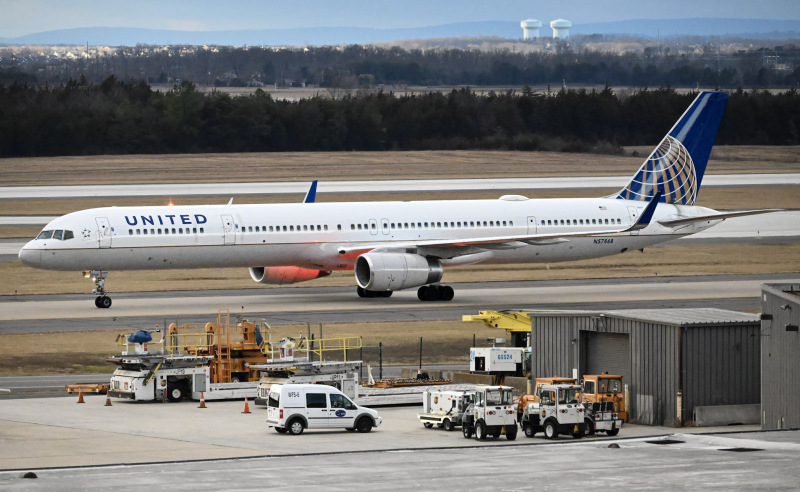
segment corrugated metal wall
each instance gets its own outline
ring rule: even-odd
[[[684,420],[691,420],[695,406],[753,404],[760,403],[760,351],[759,328],[757,323],[746,324],[690,327],[684,330],[683,343],[683,359],[684,381],[683,392],[685,413]]]
[[[571,377],[573,373],[572,368],[579,368],[579,331],[591,325],[590,316],[549,315],[545,316],[531,315],[532,319],[531,345],[532,349],[532,377],[551,377],[556,375],[564,377]]]
[[[772,315],[772,320],[764,320],[761,324],[761,378],[762,429],[800,429],[800,347],[800,332],[786,331],[786,324],[800,325],[800,285],[790,285],[765,285],[762,289],[762,313]]]
[[[675,426],[677,410],[676,398],[678,387],[678,330],[673,326],[622,318],[610,318],[615,330],[630,333],[631,361],[631,378],[629,382],[630,412],[629,419],[637,424]]]
[[[755,403],[759,402],[758,360],[758,324],[695,326],[686,327],[612,316],[552,314],[531,314],[532,322],[531,344],[533,357],[532,377],[571,376],[573,366],[582,374],[587,370],[586,350],[587,332],[629,334],[630,350],[630,369],[624,382],[629,388],[629,418],[631,422],[647,425],[675,426],[677,422],[677,396],[683,371],[684,399],[682,411],[682,422],[691,421],[694,405],[734,404]],[[680,351],[681,336],[683,336],[683,358]]]

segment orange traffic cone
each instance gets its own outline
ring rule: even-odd
[[[198,408],[207,408],[205,404],[204,396],[204,392],[201,392],[201,399]]]
[[[112,406],[110,398],[110,394],[111,393],[107,392],[107,396],[106,401],[104,406]]]
[[[247,414],[251,413],[249,407],[248,401],[246,397],[244,403],[244,408],[242,412],[240,413]]]
[[[84,400],[82,390],[79,390],[79,394],[77,403],[85,403]]]

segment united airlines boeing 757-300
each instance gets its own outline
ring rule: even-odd
[[[548,263],[601,257],[648,247],[707,229],[730,217],[767,212],[772,210],[750,210],[724,213],[694,205],[728,96],[722,92],[701,92],[625,187],[609,197],[568,199],[532,199],[512,194],[493,200],[462,200],[383,202],[315,203],[316,182],[302,204],[239,204],[190,206],[110,207],[76,211],[53,220],[18,253],[23,264],[49,270],[83,271],[95,281],[96,307],[109,308],[112,301],[104,287],[107,273],[112,270],[137,270],[248,267],[253,281],[268,284],[289,284],[327,276],[334,270],[354,270],[359,297],[387,297],[397,290],[417,288],[420,301],[450,300],[455,296],[452,287],[441,283],[445,267],[457,265],[544,262]]]

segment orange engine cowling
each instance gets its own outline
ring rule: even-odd
[[[282,266],[278,267],[249,267],[251,277],[255,282],[266,284],[291,284],[329,276],[332,272],[293,266]]]

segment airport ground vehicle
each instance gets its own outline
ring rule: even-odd
[[[526,437],[532,437],[539,432],[543,432],[547,439],[556,439],[560,434],[569,433],[575,438],[582,438],[585,434],[586,425],[585,418],[585,410],[581,400],[581,387],[573,384],[544,384],[538,387],[539,401],[527,403],[520,419],[520,425]]]
[[[515,440],[517,435],[517,428],[513,403],[513,388],[506,386],[478,386],[475,391],[474,400],[465,411],[462,425],[463,437],[470,439],[473,435],[479,440],[484,440],[489,436],[496,438],[505,433],[507,440]]]
[[[370,432],[373,427],[377,427],[383,422],[377,411],[355,404],[340,391],[332,386],[309,384],[275,384],[270,387],[267,405],[267,424],[279,433],[301,434],[305,429],[328,428],[343,428],[349,431]]]
[[[602,407],[617,414],[621,420],[626,421],[627,417],[625,393],[621,375],[599,374],[601,375],[584,375],[582,379],[583,395],[583,401],[586,403],[606,403]]]
[[[473,401],[474,397],[474,392],[469,391],[444,391],[440,389],[426,389],[423,393],[423,411],[417,415],[425,428],[431,428],[435,425],[447,431],[452,431],[456,427],[462,425],[465,412]]]
[[[160,341],[151,342],[152,336],[147,330],[141,330],[130,336],[122,335],[117,338],[125,348],[121,355],[110,357],[108,361],[118,365],[111,378],[109,396],[142,401],[162,400],[177,401],[189,397],[196,399],[215,399],[255,397],[259,376],[258,371],[251,369],[248,364],[266,360],[262,351],[263,339],[259,325],[244,319],[238,319],[231,328],[229,310],[220,310],[216,323],[170,325]]]
[[[626,413],[619,410],[624,408],[624,394],[621,390],[622,386],[622,376],[603,375],[587,375],[583,376],[582,395],[581,400],[584,406],[585,435],[593,435],[598,432],[604,432],[611,436],[617,435],[622,427]],[[566,384],[574,385],[577,381],[573,378],[556,377],[550,378],[536,378],[534,392],[520,397],[517,409],[518,418],[521,422],[526,408],[530,403],[538,403],[541,387],[545,385]],[[599,388],[605,390],[600,392]]]

